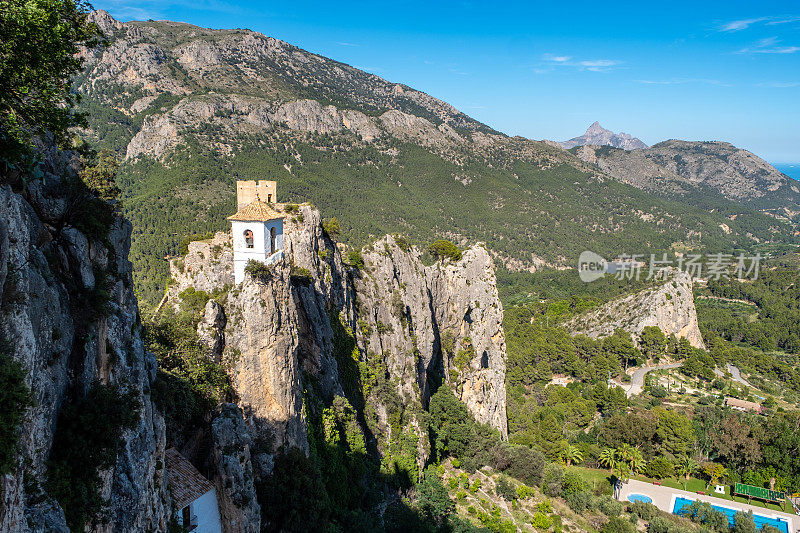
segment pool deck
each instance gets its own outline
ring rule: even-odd
[[[622,485],[619,496],[620,501],[627,501],[627,496],[631,494],[642,494],[650,497],[654,505],[664,511],[671,513],[675,497],[683,497],[689,499],[702,501],[724,507],[747,511],[751,511],[755,514],[772,518],[779,518],[788,522],[788,533],[800,532],[800,518],[796,515],[718,498],[707,495],[700,495],[695,492],[691,492],[634,480],[630,480]]]

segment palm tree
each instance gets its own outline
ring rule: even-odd
[[[629,464],[636,450],[631,446],[629,444],[625,443],[617,449],[616,455],[618,460]]]
[[[624,483],[630,479],[631,475],[631,468],[626,462],[622,461],[617,461],[613,469],[612,474],[616,476],[618,479]]]
[[[684,456],[677,465],[676,474],[685,476],[685,480],[688,481],[690,476],[699,468],[699,464],[695,460],[688,456]]]
[[[609,472],[612,473],[617,461],[617,450],[613,448],[605,448],[600,454],[598,458],[598,463],[603,466],[609,468]]]
[[[639,472],[644,469],[646,463],[643,458],[640,450],[633,448],[629,453],[628,464],[632,473],[635,474]]]
[[[578,447],[573,445],[566,445],[562,455],[567,467],[571,465],[573,461],[576,463],[580,463],[583,459],[582,453]]]

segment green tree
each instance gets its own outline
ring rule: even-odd
[[[602,450],[602,451],[598,459],[598,463],[603,466],[609,469],[609,472],[612,472],[615,465],[617,461],[617,450],[613,448],[606,448]]]
[[[692,474],[696,472],[700,465],[695,460],[688,456],[683,456],[678,462],[675,468],[676,475],[680,476],[684,476],[687,481]]]
[[[79,53],[81,46],[93,47],[99,43],[99,32],[96,26],[87,22],[87,14],[91,7],[84,0],[3,0],[0,4],[0,161],[9,169],[31,161],[33,137],[49,131],[58,143],[65,144],[71,127],[85,124],[84,117],[73,109],[78,97],[71,90],[71,78],[81,67],[83,59]]]
[[[666,337],[660,328],[656,326],[646,326],[640,335],[639,342],[643,355],[648,359],[656,359],[662,357],[665,352],[667,341]]]
[[[118,202],[120,191],[116,184],[116,173],[119,165],[113,153],[109,150],[102,150],[90,165],[84,165],[81,171],[80,175],[83,181],[89,189],[97,197],[111,204],[116,210],[121,207]]]
[[[684,415],[676,411],[658,408],[654,410],[658,419],[658,428],[657,433],[658,439],[663,449],[670,454],[678,456],[687,454],[694,442],[694,430],[691,421]]]
[[[417,486],[418,506],[428,520],[438,523],[446,522],[447,518],[455,511],[455,504],[450,498],[447,489],[445,488],[436,472],[436,467],[432,465],[425,470],[424,477],[420,484]]]
[[[756,524],[755,524],[752,511],[748,512],[738,511],[734,516],[734,525],[730,532],[735,533],[756,533]]]
[[[5,353],[0,352],[0,475],[8,473],[14,468],[17,458],[17,448],[19,437],[19,426],[22,422],[24,414],[27,408],[33,405],[33,399],[30,391],[25,382],[25,372],[23,366]]]
[[[332,217],[332,218],[324,220],[322,225],[325,232],[331,237],[338,237],[341,232],[341,225],[336,217]]]
[[[435,241],[429,246],[428,250],[430,254],[439,260],[449,259],[453,261],[457,261],[461,259],[462,253],[460,249],[455,244],[450,241],[441,239]]]
[[[583,455],[578,447],[574,445],[568,444],[562,448],[562,458],[565,462],[567,467],[571,466],[572,463],[579,463],[583,461]]]
[[[641,353],[634,345],[630,333],[618,327],[613,334],[603,339],[603,350],[607,353],[615,357],[624,365],[626,371],[629,364],[634,365],[638,363],[641,359]]]

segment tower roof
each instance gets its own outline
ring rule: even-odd
[[[273,209],[270,205],[260,200],[257,200],[250,203],[237,211],[234,215],[227,217],[228,220],[237,221],[258,221],[263,222],[285,218],[282,214]]]

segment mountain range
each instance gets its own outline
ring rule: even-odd
[[[565,149],[556,143],[507,136],[427,94],[249,30],[210,30],[170,21],[120,22],[101,10],[90,17],[110,37],[108,46],[85,51],[85,69],[73,84],[90,116],[86,137],[95,147],[113,150],[123,162],[118,173],[125,213],[135,225],[131,251],[137,291],[144,304],[153,305],[160,297],[169,272],[163,257],[176,254],[182,237],[225,229],[234,205],[232,182],[238,177],[277,179],[281,201],[313,201],[325,215],[341,221],[343,242],[358,247],[386,233],[402,232],[421,244],[442,236],[461,244],[482,240],[502,268],[531,271],[544,266],[570,266],[587,246],[605,256],[675,250],[722,251],[769,249],[797,242],[793,224],[800,209],[800,196],[790,179],[750,153],[727,144],[670,142],[635,150],[589,145]],[[607,137],[598,123],[589,128],[587,140]]]

